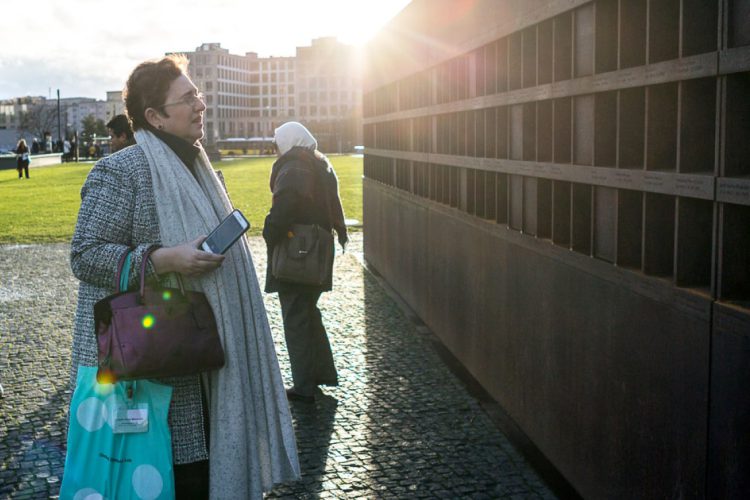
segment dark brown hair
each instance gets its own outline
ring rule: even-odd
[[[132,124],[133,130],[145,128],[149,130],[150,126],[145,116],[145,111],[148,107],[157,109],[165,103],[166,97],[170,84],[182,74],[186,74],[188,63],[187,57],[181,54],[171,54],[157,61],[147,61],[140,64],[134,69],[128,78],[124,92],[124,97],[127,115]]]
[[[127,140],[133,140],[133,131],[131,127],[130,123],[127,117],[123,114],[118,114],[111,120],[106,124],[106,127],[112,130],[115,135],[119,136],[125,134]]]

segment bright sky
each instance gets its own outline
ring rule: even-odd
[[[361,45],[374,35],[382,26],[408,4],[409,0],[129,0],[112,1],[92,0],[35,0],[31,1],[3,0],[5,14],[0,33],[0,99],[29,95],[48,96],[59,88],[62,97],[93,97],[104,100],[106,90],[121,90],[129,73],[140,61],[160,57],[166,52],[192,51],[203,42],[218,42],[234,54],[256,52],[261,56],[292,56],[297,46],[309,46],[313,38],[332,36],[347,44]]]

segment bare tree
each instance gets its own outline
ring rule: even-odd
[[[50,133],[57,130],[57,106],[50,103],[40,103],[29,107],[27,112],[23,113],[18,128],[20,132],[27,132],[40,139],[44,137],[45,132]]]

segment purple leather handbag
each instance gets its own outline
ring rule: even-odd
[[[138,291],[127,292],[120,289],[120,279],[127,254],[121,258],[115,278],[116,288],[121,290],[97,302],[94,307],[95,328],[98,346],[98,366],[97,381],[110,383],[115,381],[188,375],[216,369],[224,365],[224,354],[212,309],[203,293],[185,290],[180,275],[176,273],[179,289],[147,286],[145,277],[148,258],[154,247],[144,253],[140,271],[140,286]]]

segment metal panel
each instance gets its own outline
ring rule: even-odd
[[[369,261],[397,291],[429,298],[428,302],[408,302],[453,353],[497,400],[530,438],[585,498],[701,496],[704,491],[708,397],[709,301],[689,298],[702,306],[685,310],[664,284],[653,281],[646,290],[636,292],[614,267],[580,256],[580,269],[572,253],[533,239],[534,245],[526,245],[527,237],[493,224],[473,222],[472,217],[415,200],[365,181],[366,213],[377,214],[382,223],[372,224],[365,218],[366,254]],[[427,288],[410,274],[409,267],[384,267],[383,254],[394,258],[404,247],[425,259],[426,282],[441,284]],[[411,218],[410,211],[420,215],[413,222],[428,230],[415,235],[397,219]],[[429,290],[427,294],[411,292],[410,287]]]
[[[574,155],[573,162],[580,165],[593,165],[594,125],[594,95],[576,97],[574,100]]]
[[[650,172],[600,167],[495,159],[478,158],[405,152],[398,152],[374,149],[366,149],[368,154],[448,165],[454,165],[483,170],[583,183],[594,185],[627,189],[636,189],[648,192],[683,196],[709,200],[714,199],[714,189],[717,179],[711,175],[695,174],[681,174],[670,172]],[[744,203],[746,179],[723,179],[719,178],[718,182],[725,186],[724,195],[735,197],[741,201],[732,201],[738,203]]]
[[[750,399],[747,394],[750,386],[750,315],[747,310],[734,307],[728,304],[717,303],[714,307],[714,314],[711,353],[711,386],[708,470],[708,490],[713,498],[746,498],[750,489]]]
[[[616,220],[616,189],[597,187],[594,194],[595,205],[594,210],[594,256],[610,262],[615,262]]]
[[[750,411],[737,402],[747,384],[747,338],[721,332],[746,332],[750,306],[750,145],[750,44],[744,42],[746,0],[599,0],[595,1],[479,0],[442,27],[415,12],[462,4],[460,0],[421,0],[398,16],[397,25],[410,36],[390,45],[402,52],[389,61],[389,48],[367,63],[385,74],[370,83],[376,91],[366,96],[368,137],[365,164],[366,253],[399,291],[403,290],[445,343],[493,394],[584,497],[690,497],[750,495],[747,442]],[[431,149],[421,142],[422,119],[434,120],[435,140]],[[401,250],[417,254],[426,268],[396,261]],[[397,243],[409,238],[418,224],[420,243]],[[431,90],[429,99],[420,99],[421,78]],[[410,138],[402,135],[404,120],[413,120]]]
[[[574,45],[575,51],[575,76],[579,77],[593,74],[594,64],[594,10],[593,3],[577,9],[574,13],[575,27],[575,41]]]

